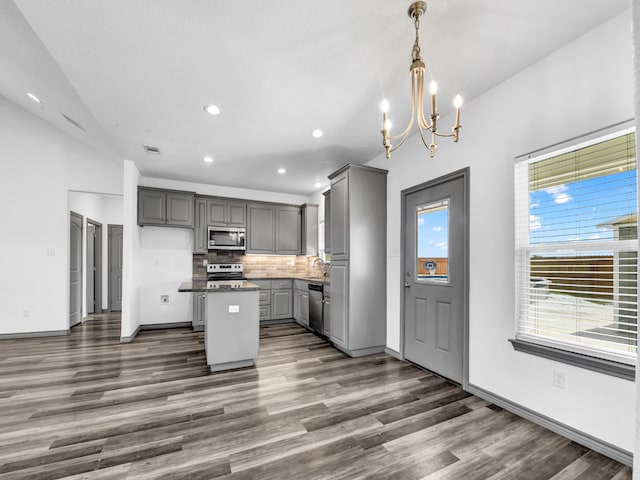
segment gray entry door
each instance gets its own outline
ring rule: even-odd
[[[73,212],[70,212],[70,244],[69,267],[69,326],[71,327],[81,322],[82,318],[82,243],[83,217]]]
[[[123,256],[123,229],[122,225],[108,225],[109,275],[109,311],[120,311],[122,308],[122,278]]]
[[[87,282],[86,289],[87,314],[91,314],[95,313],[95,229],[95,225],[88,223],[87,226],[87,240],[86,244],[87,246],[86,281]]]
[[[404,303],[404,350],[406,359],[449,379],[462,384],[466,382],[466,359],[468,270],[467,263],[468,212],[466,190],[467,170],[403,192],[404,207],[404,276],[403,281]]]

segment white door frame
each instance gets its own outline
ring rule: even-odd
[[[401,359],[405,360],[405,294],[404,279],[406,255],[405,248],[406,230],[404,222],[406,215],[406,199],[409,194],[460,178],[463,178],[464,188],[465,230],[464,241],[464,285],[463,290],[464,294],[463,317],[463,375],[462,388],[468,391],[469,379],[469,224],[469,200],[470,168],[468,167],[406,189],[401,192],[401,244],[400,279],[399,285],[400,293],[400,346],[399,351]]]

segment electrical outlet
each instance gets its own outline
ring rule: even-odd
[[[228,313],[239,313],[240,310],[239,305],[229,305],[228,308]]]
[[[206,267],[208,263],[207,259],[205,259],[202,261],[202,265],[205,267]]]
[[[170,302],[169,295],[162,295],[161,294],[160,299],[161,304],[169,304]]]
[[[553,385],[556,387],[563,389],[565,388],[566,378],[566,373],[563,371],[554,369],[553,372]]]
[[[46,251],[46,256],[55,256],[55,248],[47,248]]]
[[[29,318],[30,316],[30,310],[23,310],[23,317],[25,318]]]
[[[291,259],[290,262],[290,266],[295,266],[295,259]]]

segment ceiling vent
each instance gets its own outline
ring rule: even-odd
[[[152,154],[156,154],[159,155],[160,153],[159,148],[154,146],[144,145],[143,146],[144,150],[148,153]]]
[[[79,129],[85,132],[86,132],[86,129],[78,122],[64,113],[62,112],[60,112],[63,117],[65,120]]]

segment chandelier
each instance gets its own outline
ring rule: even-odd
[[[391,123],[387,116],[389,103],[386,99],[381,102],[382,116],[382,128],[383,144],[386,151],[386,159],[390,158],[392,153],[404,143],[412,129],[415,120],[418,126],[418,130],[423,143],[430,151],[430,158],[435,157],[436,141],[436,136],[443,137],[453,137],[454,142],[459,141],[460,119],[460,108],[462,104],[462,98],[458,94],[454,99],[454,107],[456,108],[455,123],[452,129],[452,133],[444,134],[437,131],[437,122],[439,118],[436,101],[437,85],[433,80],[429,86],[431,97],[431,114],[428,121],[425,117],[423,106],[425,65],[420,54],[419,33],[420,17],[426,12],[427,6],[425,2],[419,1],[412,4],[408,10],[408,16],[414,20],[415,32],[415,40],[412,50],[412,61],[410,69],[411,85],[411,97],[412,105],[410,122],[404,131],[396,135],[390,135]],[[425,136],[426,131],[431,133],[431,139],[429,144]],[[399,143],[392,147],[391,140],[399,139]]]

